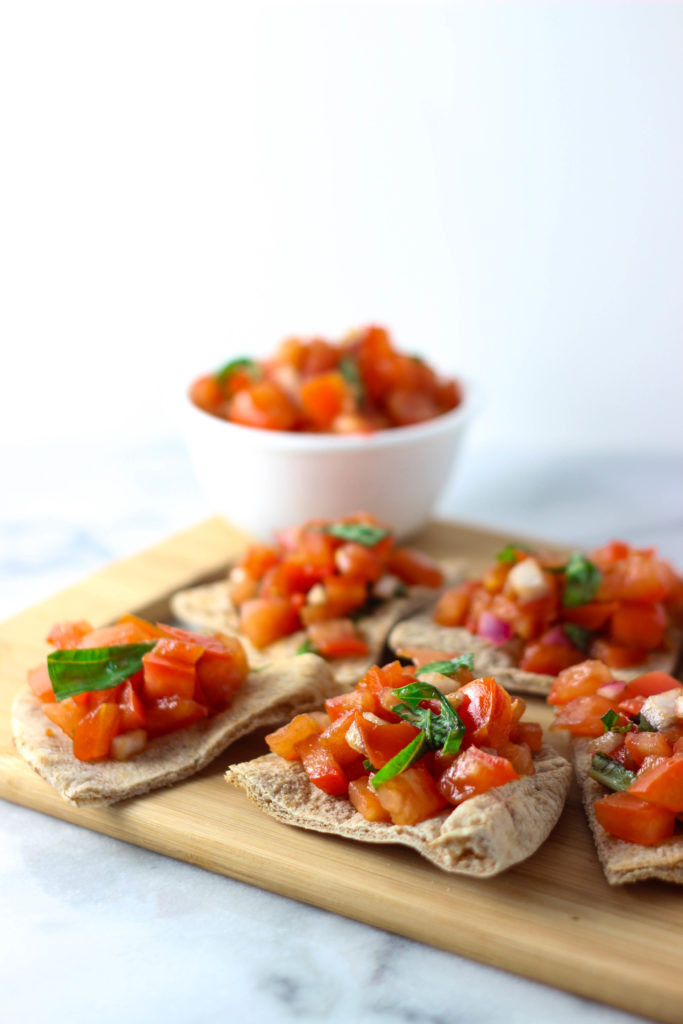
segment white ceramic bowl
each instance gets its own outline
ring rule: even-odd
[[[456,409],[415,426],[388,429],[364,436],[270,431],[238,425],[204,412],[187,399],[187,441],[199,480],[216,511],[246,531],[264,539],[271,539],[274,530],[315,518],[329,519],[364,510],[393,525],[398,537],[408,536],[424,525],[446,483],[475,404],[472,385],[461,382],[464,398]]]

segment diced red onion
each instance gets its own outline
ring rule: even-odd
[[[617,701],[626,690],[625,684],[622,682],[617,680],[604,685],[597,690],[597,694],[611,701]]]
[[[573,645],[561,625],[557,625],[545,633],[540,639],[540,643],[546,645],[561,646],[571,648]]]
[[[483,611],[479,618],[477,629],[478,635],[495,644],[501,644],[510,639],[512,633],[511,626],[506,622],[497,616],[488,611]]]

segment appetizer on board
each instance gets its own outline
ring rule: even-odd
[[[420,551],[395,544],[391,528],[364,512],[336,521],[314,521],[279,532],[274,545],[252,544],[224,580],[177,593],[170,603],[175,616],[190,627],[219,631],[238,636],[246,648],[250,664],[257,667],[307,650],[328,659],[341,690],[354,685],[381,654],[393,624],[430,601],[446,581],[455,582],[464,574],[464,563],[460,559],[438,564]]]
[[[577,552],[566,559],[540,554],[518,544],[509,544],[498,555],[496,564],[479,580],[463,582],[443,593],[431,611],[399,624],[390,635],[390,647],[395,651],[412,646],[430,646],[452,651],[473,651],[480,671],[492,672],[500,683],[514,691],[547,695],[558,672],[589,657],[604,660],[618,678],[632,678],[650,670],[671,671],[676,661],[680,642],[679,626],[683,609],[683,582],[668,563],[657,556],[655,549],[637,549],[615,540],[585,556]]]
[[[288,725],[265,737],[272,754],[230,767],[225,780],[239,787],[266,812],[288,824],[368,842],[406,844],[446,871],[489,878],[532,854],[547,837],[559,818],[570,783],[571,767],[558,753],[543,744],[540,725],[522,720],[524,700],[512,697],[491,677],[474,679],[472,655],[456,659],[406,667],[396,661],[381,668],[374,665],[352,691],[326,700],[324,713],[297,715]]]
[[[317,432],[345,435],[360,434],[411,425],[432,419],[457,407],[461,400],[460,388],[456,380],[441,377],[419,356],[402,354],[396,350],[386,328],[371,326],[349,333],[339,344],[317,338],[309,340],[291,338],[282,343],[273,357],[261,361],[242,356],[231,360],[216,372],[200,377],[191,385],[190,396],[195,405],[214,416],[248,427],[280,431]]]
[[[231,743],[259,727],[274,725],[293,712],[316,706],[336,688],[328,667],[322,659],[309,654],[257,672],[249,672],[245,652],[237,639],[221,635],[203,636],[160,624],[156,626],[134,616],[126,616],[113,626],[95,629],[86,621],[61,623],[55,626],[47,639],[55,648],[45,663],[28,673],[28,687],[16,697],[12,711],[13,738],[20,755],[68,801],[79,805],[114,802],[184,779],[206,765]]]
[[[572,738],[572,753],[586,812],[606,876],[611,885],[657,878],[683,885],[683,685],[669,674],[657,670],[626,681],[615,679],[612,670],[601,661],[591,660],[568,668],[559,674],[547,699],[557,710],[552,730],[566,730]]]

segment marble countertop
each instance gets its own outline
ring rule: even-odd
[[[0,934],[0,987],[3,1018],[31,1022],[209,1022],[233,1015],[246,1024],[259,1020],[435,1024],[471,1019],[479,1022],[580,1021],[584,1024],[624,1024],[641,1019],[198,869],[1,801],[0,883],[7,927]],[[68,472],[83,451],[7,446],[0,449],[4,478],[17,481],[0,506],[0,615],[4,618],[121,555],[128,554],[210,514],[198,490],[181,442],[170,439],[137,446],[83,447],[88,474]],[[683,565],[683,455],[577,455],[554,459],[529,453],[468,451],[439,508],[439,514],[586,546],[612,536],[658,545],[664,554]]]

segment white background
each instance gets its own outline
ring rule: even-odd
[[[683,8],[682,4],[290,3],[22,2],[5,2],[0,17],[2,265],[0,412],[4,439],[160,437],[180,432],[179,413],[188,379],[236,353],[270,350],[282,336],[299,331],[337,331],[370,319],[391,326],[402,344],[483,383],[487,403],[471,444],[546,451],[682,448],[683,319]]]

